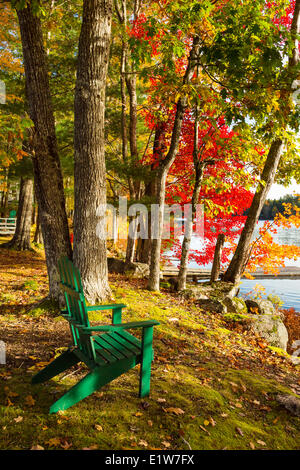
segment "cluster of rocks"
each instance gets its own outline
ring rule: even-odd
[[[192,299],[201,309],[208,312],[224,314],[227,318],[231,316],[235,318],[245,319],[249,324],[250,329],[265,339],[270,346],[276,347],[286,351],[288,342],[288,332],[283,322],[284,317],[274,306],[269,300],[245,300],[237,296],[239,292],[239,288],[229,283],[220,282],[212,284],[204,283],[193,286],[183,292],[184,297]]]
[[[144,263],[132,262],[127,263],[126,261],[116,258],[108,258],[108,271],[111,273],[128,274],[138,278],[144,278],[149,276],[149,265]]]
[[[288,333],[283,321],[283,314],[277,311],[273,304],[268,300],[245,300],[238,296],[239,292],[239,288],[231,283],[219,282],[211,284],[207,283],[203,283],[190,287],[181,293],[184,297],[190,299],[204,311],[209,312],[223,314],[227,317],[238,318],[241,320],[245,319],[253,331],[265,339],[270,346],[276,347],[286,351],[288,342]],[[148,264],[135,262],[129,263],[117,258],[108,258],[108,269],[110,273],[128,274],[134,277],[141,278],[145,278],[149,276],[149,268]]]

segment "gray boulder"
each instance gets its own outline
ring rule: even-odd
[[[129,272],[131,274],[135,277],[143,278],[147,278],[149,275],[150,270],[149,269],[149,265],[145,263],[134,262],[132,263],[126,264],[125,268],[125,272]]]
[[[229,298],[231,297],[225,297],[223,301],[223,302],[226,306],[229,313],[246,314],[247,314],[247,307],[245,302],[244,299],[237,297]]]
[[[267,341],[269,345],[280,348],[286,351],[288,342],[288,333],[286,328],[284,324],[279,316],[275,314],[264,314],[256,315],[252,314],[251,317],[251,330],[263,337]]]
[[[249,313],[260,314],[267,314],[271,315],[275,313],[275,308],[271,301],[265,300],[246,300],[245,302],[247,306]]]
[[[149,268],[148,264],[135,262],[131,263],[127,263],[123,260],[115,258],[108,258],[108,271],[111,273],[115,273],[122,274],[127,273],[135,277],[141,277],[141,278],[150,276],[149,275]]]
[[[225,304],[221,301],[213,299],[199,299],[195,301],[195,304],[201,308],[203,310],[214,313],[219,313],[223,314],[227,313],[227,308]]]
[[[108,265],[108,269],[109,273],[114,273],[123,274],[125,271],[125,265],[126,265],[125,261],[122,260],[117,258],[109,258],[107,259]]]
[[[282,405],[292,414],[298,417],[300,417],[300,398],[295,396],[286,394],[287,395],[277,395],[276,400]]]

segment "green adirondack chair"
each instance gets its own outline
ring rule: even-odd
[[[65,410],[88,396],[130,369],[140,363],[140,376],[139,397],[146,397],[150,392],[151,365],[153,358],[153,327],[160,324],[154,320],[125,323],[121,321],[122,310],[126,305],[120,304],[93,306],[87,306],[83,292],[79,271],[68,258],[64,257],[59,260],[59,266],[61,278],[61,288],[64,293],[67,309],[62,312],[62,316],[69,322],[73,343],[67,351],[63,353],[35,375],[32,380],[33,385],[50,379],[79,362],[83,362],[91,369],[89,373],[51,406],[50,413],[55,413],[61,410]],[[87,312],[112,310],[112,325],[90,326]],[[142,339],[140,340],[126,330],[142,329]],[[99,333],[95,336],[91,333]]]

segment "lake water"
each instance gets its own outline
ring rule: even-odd
[[[283,308],[294,308],[298,311],[300,311],[300,279],[296,280],[284,279],[277,279],[275,276],[273,279],[243,280],[240,287],[241,296],[246,296],[258,284],[264,287],[266,292],[262,297],[266,297],[271,294],[274,295],[278,295],[284,302]],[[295,227],[288,229],[279,229],[277,234],[274,234],[274,241],[279,244],[300,246],[300,230]],[[195,249],[200,250],[202,245],[201,240],[196,236],[192,237],[191,250]],[[300,257],[295,261],[286,259],[286,266],[295,266],[300,267]],[[252,238],[257,238],[259,232],[259,228],[265,223],[260,220]],[[171,251],[165,254],[172,259],[172,264],[177,265],[174,255]],[[192,268],[200,267],[193,261],[189,263],[189,267]],[[204,269],[210,269],[212,264],[201,266]]]
[[[300,279],[295,280],[283,279],[275,279],[251,280],[243,280],[241,286],[241,295],[245,296],[249,292],[253,289],[256,284],[262,285],[266,291],[265,298],[270,294],[278,295],[284,302],[283,308],[288,308],[292,307],[299,311],[300,311]],[[274,241],[279,244],[300,246],[300,230],[295,227],[291,227],[290,229],[279,229],[277,234],[274,234]],[[295,266],[300,267],[300,257],[296,261],[287,259],[286,262],[286,266]],[[255,231],[254,238],[257,237],[259,228],[263,225],[264,222],[259,221],[257,229]]]

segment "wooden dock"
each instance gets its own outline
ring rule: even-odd
[[[276,276],[273,274],[265,274],[262,270],[258,270],[250,275],[257,279],[286,279],[295,280],[300,279],[300,267],[288,266],[280,269],[280,273]],[[187,275],[187,279],[190,281],[197,282],[201,280],[208,280],[210,277],[210,270],[206,270],[194,268],[192,269],[188,269]],[[162,271],[162,275],[164,279],[168,278],[177,277],[179,269],[174,266],[166,266]]]

